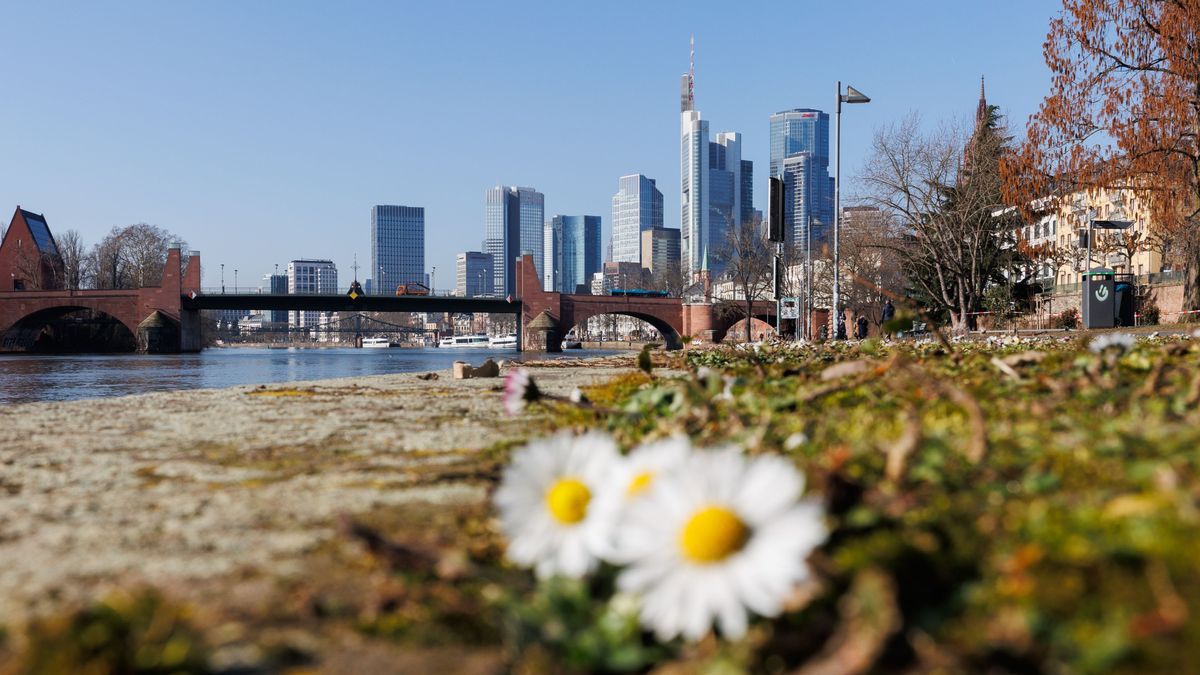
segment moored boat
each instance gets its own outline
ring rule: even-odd
[[[490,337],[488,346],[494,348],[517,348],[517,338],[515,334],[510,334]]]
[[[444,348],[485,348],[489,347],[489,339],[487,335],[462,335],[444,338],[439,341],[439,347]]]
[[[377,337],[371,337],[362,339],[362,348],[387,348],[391,347],[389,338]]]

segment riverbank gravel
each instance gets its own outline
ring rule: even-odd
[[[449,371],[440,371],[436,380],[408,374],[151,394],[119,398],[25,404],[0,408],[0,617],[10,626],[69,604],[91,600],[111,588],[139,584],[184,586],[204,579],[206,590],[222,578],[264,572],[283,577],[299,571],[306,555],[334,536],[336,516],[411,503],[433,504],[478,502],[487,488],[464,467],[486,448],[526,437],[533,412],[507,418],[502,405],[503,379],[453,380]],[[538,385],[558,395],[629,371],[630,356],[571,367],[537,368]]]

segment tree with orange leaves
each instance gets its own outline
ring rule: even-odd
[[[1153,228],[1182,248],[1185,267],[1185,305],[1200,310],[1200,0],[1064,0],[1063,14],[1052,20],[1043,53],[1053,75],[1051,91],[1029,122],[1026,141],[1004,161],[1002,170],[1006,202],[1028,208],[1044,197],[1056,204],[1072,193],[1111,189],[1130,189],[1149,204]]]

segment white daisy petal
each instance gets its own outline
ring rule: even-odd
[[[606,523],[594,516],[596,498],[606,490],[610,467],[617,457],[616,444],[607,436],[596,432],[579,436],[561,434],[531,443],[517,452],[502,478],[494,498],[502,528],[509,541],[508,556],[514,563],[533,568],[539,577],[559,575],[578,578],[592,570],[603,552],[598,544],[605,540]]]
[[[613,538],[627,565],[617,579],[620,590],[642,594],[641,622],[661,639],[680,637],[697,641],[716,626],[724,636],[736,639],[748,630],[748,610],[763,616],[777,615],[794,584],[808,575],[805,559],[826,537],[822,508],[813,501],[799,501],[804,479],[790,462],[780,457],[747,458],[734,448],[695,452],[655,479],[649,496],[628,503]]]

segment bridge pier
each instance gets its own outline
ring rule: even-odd
[[[180,310],[179,335],[179,351],[183,353],[195,353],[201,351],[203,346],[202,342],[201,319],[201,314],[199,310],[185,310]]]

